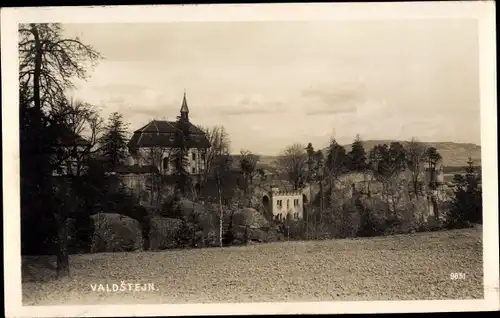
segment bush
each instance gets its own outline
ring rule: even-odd
[[[450,228],[458,228],[469,227],[471,223],[482,223],[482,191],[479,185],[480,181],[479,177],[472,175],[466,177],[456,176],[455,179],[456,187],[454,191],[454,197],[451,202],[449,211],[447,215],[446,227]]]
[[[387,205],[383,201],[373,198],[362,201],[357,197],[354,201],[354,205],[359,214],[360,220],[357,236],[366,237],[379,236],[389,231],[398,221],[393,217],[388,217]]]
[[[336,233],[334,235],[338,238],[342,238],[355,237],[359,231],[361,221],[360,218],[360,214],[352,199],[342,204],[342,207]]]
[[[143,246],[143,239],[141,226],[137,220],[122,215],[111,213],[102,213],[91,216],[94,224],[94,232],[92,241],[91,252],[120,252],[142,250]]]
[[[251,228],[259,228],[269,226],[269,223],[261,213],[255,209],[251,208],[244,208],[238,210],[233,213],[232,220],[233,224],[236,225],[247,226]]]
[[[178,219],[166,218],[159,216],[152,216],[150,222],[151,224],[149,234],[150,245],[149,246],[151,250],[161,250],[165,249],[174,248],[178,246],[177,237],[181,228],[182,221]]]

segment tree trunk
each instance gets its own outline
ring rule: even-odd
[[[219,176],[217,176],[217,185],[218,197],[220,214],[219,231],[219,236],[220,246],[222,249],[223,245],[223,216],[222,201],[221,196],[220,185]]]
[[[31,30],[33,34],[35,43],[35,55],[33,79],[33,100],[35,108],[39,115],[36,121],[36,131],[41,132],[44,125],[40,92],[40,78],[42,66],[42,51],[40,38],[36,24],[31,24]],[[56,215],[57,239],[58,237],[57,252],[57,277],[62,277],[69,276],[68,234],[68,227],[67,220],[60,215]],[[49,175],[42,175],[39,186],[44,194],[43,198],[48,200],[47,205],[48,209],[56,209],[56,213],[60,213],[59,207],[55,207],[52,203],[52,193],[48,190],[52,190],[52,182],[45,180],[52,177]],[[50,169],[45,169],[42,174],[51,173]],[[45,149],[38,149],[42,151],[37,154],[41,155]],[[41,159],[46,159],[44,155]]]
[[[69,270],[69,265],[68,242],[68,232],[69,228],[67,219],[62,220],[58,220],[57,223],[58,240],[57,259],[57,278],[67,277],[70,275]]]

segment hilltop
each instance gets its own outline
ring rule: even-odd
[[[481,165],[481,146],[475,144],[469,143],[443,142],[424,142],[430,147],[435,147],[442,156],[443,158],[443,165],[447,167],[460,167],[467,166],[468,157],[471,156],[475,165]],[[365,150],[368,151],[378,144],[388,144],[398,140],[364,140]],[[276,158],[276,156],[263,155],[260,160],[259,165],[264,166],[270,165]],[[343,145],[346,149],[346,151],[350,151],[352,145],[348,144],[349,145]],[[409,142],[407,141],[398,141],[405,145]],[[326,155],[327,148],[321,149]]]

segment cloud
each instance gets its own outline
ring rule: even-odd
[[[91,90],[96,97],[104,107],[115,110],[127,116],[132,116],[133,114],[145,116],[149,118],[153,118],[165,116],[170,117],[176,116],[181,106],[182,99],[176,98],[167,92],[163,91],[143,85],[137,84],[132,84],[118,83],[116,84],[92,85]]]
[[[143,85],[138,84],[116,83],[109,83],[111,84],[97,85],[92,85],[92,89],[96,91],[101,93],[114,94],[121,94],[132,95],[144,91],[148,89],[148,87]]]
[[[343,84],[345,85],[338,85],[333,88],[311,88],[303,90],[301,93],[302,98],[304,98],[307,106],[305,111],[306,115],[336,114],[345,113],[355,113],[359,104],[363,103],[365,99],[364,95],[364,91],[361,85]]]
[[[255,96],[247,96],[238,100],[234,104],[223,107],[218,107],[217,112],[222,115],[236,116],[243,115],[266,114],[277,113],[286,111],[286,106],[284,103],[277,101],[267,101],[263,99],[259,94]]]

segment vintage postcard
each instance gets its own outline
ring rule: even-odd
[[[17,8],[2,9],[1,16],[5,304],[7,317],[34,317],[348,313],[477,311],[499,310],[496,59],[494,2],[447,2],[220,5]]]

